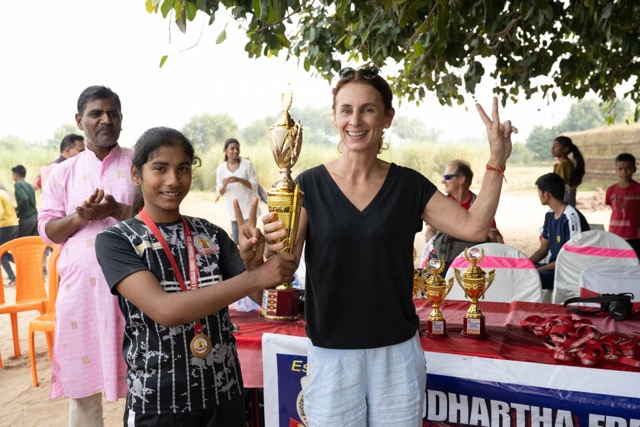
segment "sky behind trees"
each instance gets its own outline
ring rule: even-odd
[[[284,63],[284,58],[249,59],[244,51],[245,37],[233,20],[227,24],[228,39],[217,46],[215,42],[230,13],[221,10],[212,28],[201,18],[190,24],[187,35],[182,34],[159,15],[147,14],[143,0],[66,0],[62,2],[35,0],[27,9],[22,2],[1,1],[3,16],[8,17],[0,28],[0,57],[3,64],[0,81],[0,137],[13,135],[30,143],[50,139],[61,124],[74,123],[77,97],[86,86],[97,84],[109,86],[120,95],[123,107],[122,145],[131,146],[142,132],[152,126],[170,126],[180,129],[192,116],[204,113],[228,113],[242,127],[265,116],[280,114],[280,94],[290,86],[294,93],[293,107],[329,107],[331,102],[330,84],[299,69],[295,62]],[[431,94],[418,106],[396,102],[397,115],[414,117],[424,121],[426,129],[441,129],[441,142],[471,135],[484,136],[484,129],[475,109],[472,97],[461,107],[442,107]],[[501,120],[510,119],[521,130],[516,140],[523,142],[535,125],[550,126],[566,116],[572,101],[566,98],[556,103],[539,100],[508,104],[502,111]],[[479,87],[476,98],[485,108],[491,108],[491,86]],[[170,55],[163,68],[159,68],[160,57]]]

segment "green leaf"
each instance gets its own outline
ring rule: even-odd
[[[273,1],[269,6],[269,12],[267,22],[272,23],[274,23],[278,21],[277,7],[277,4],[273,4]]]
[[[226,24],[225,26],[216,39],[215,43],[218,44],[220,44],[226,40],[227,36],[226,29]]]
[[[164,55],[164,57],[163,55],[160,61],[159,67],[162,68],[166,61],[167,61],[168,57],[168,55]]]
[[[416,42],[413,46],[413,50],[417,57],[418,56],[423,55],[425,52],[424,48],[420,42]]]
[[[262,11],[261,0],[252,0],[252,2],[253,12],[255,16],[261,16]]]
[[[173,8],[175,12],[177,17],[179,17],[182,13],[183,8],[183,4],[179,1],[177,1],[173,3]]]
[[[346,39],[345,40],[345,46],[347,49],[351,49],[355,40],[355,37],[352,35],[348,35]]]
[[[197,8],[196,5],[190,2],[186,2],[185,4],[185,8],[186,16],[187,20],[192,21],[194,20],[197,12]]]
[[[181,15],[177,15],[176,20],[175,19],[176,24],[180,30],[181,32],[186,33],[186,14],[179,14]]]
[[[162,4],[160,8],[163,18],[167,18],[167,17],[169,13],[172,9],[173,5],[171,0],[165,0]]]
[[[264,22],[268,22],[269,18],[270,0],[260,0],[260,12],[259,17],[260,21]]]
[[[148,13],[153,13],[157,11],[157,5],[155,5],[153,4],[153,0],[146,0],[145,3],[145,7]]]
[[[286,14],[288,5],[286,0],[273,0],[272,5],[274,14],[274,18],[275,18],[273,22],[281,21],[285,16]]]

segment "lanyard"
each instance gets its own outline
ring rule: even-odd
[[[143,207],[139,213],[140,218],[151,231],[161,245],[173,269],[182,291],[188,290],[173,255],[170,250],[166,240],[156,225],[146,212]],[[193,236],[191,230],[183,216],[180,216],[183,225],[186,243],[188,258],[188,266],[190,282],[189,290],[198,289],[198,274],[196,262],[195,247],[193,243]],[[202,332],[202,326],[200,322],[195,322],[194,331],[196,334]]]
[[[143,208],[139,213],[141,219],[152,232],[162,247],[173,269],[182,291],[186,291],[188,290],[184,281],[181,273],[164,237],[156,225]],[[195,257],[195,250],[192,233],[185,219],[181,215],[181,220],[183,224],[184,231],[188,256],[188,266],[190,282],[190,289],[196,289],[198,286],[198,275]]]

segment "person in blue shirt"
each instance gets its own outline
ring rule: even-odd
[[[546,214],[538,248],[529,258],[536,266],[540,274],[543,290],[552,290],[554,285],[555,262],[559,252],[563,245],[579,233],[590,229],[585,216],[574,207],[564,201],[565,184],[563,178],[554,173],[549,173],[539,177],[535,183],[538,189],[538,196],[542,205],[549,206],[549,210]],[[541,262],[549,255],[548,262]]]

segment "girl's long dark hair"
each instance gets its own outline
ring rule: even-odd
[[[554,140],[559,143],[564,147],[569,149],[569,153],[572,154],[574,159],[576,163],[576,168],[570,180],[571,182],[568,183],[570,187],[575,188],[580,185],[585,174],[585,162],[583,157],[580,151],[576,145],[572,141],[569,137],[563,136],[559,136]]]
[[[191,142],[179,131],[175,129],[166,127],[155,127],[147,130],[140,136],[135,145],[132,160],[132,164],[135,168],[140,176],[142,176],[143,165],[149,161],[150,157],[162,147],[167,146],[177,145],[182,147],[185,153],[191,160],[191,164],[198,167],[201,163],[200,158],[195,155],[195,150]],[[133,204],[133,215],[137,214],[144,205],[144,200],[140,187],[136,187]]]

